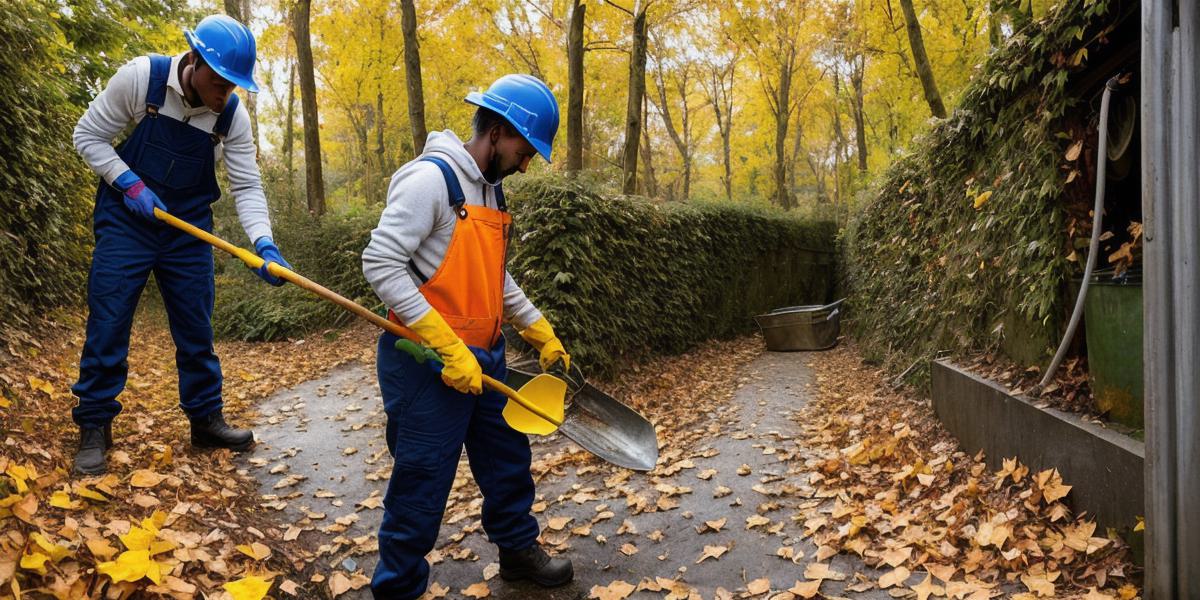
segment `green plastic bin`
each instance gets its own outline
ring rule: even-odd
[[[1112,270],[1094,273],[1085,301],[1084,315],[1090,382],[1096,407],[1111,420],[1138,429],[1144,426],[1143,411],[1144,391],[1143,368],[1143,300],[1141,272],[1131,272],[1120,281],[1113,281]]]

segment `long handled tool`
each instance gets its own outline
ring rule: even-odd
[[[587,384],[582,384],[583,391],[573,390],[574,400],[570,408],[564,411],[564,397],[567,392],[567,383],[551,375],[511,372],[517,380],[526,381],[517,391],[485,374],[484,384],[503,394],[512,401],[503,409],[506,422],[515,429],[527,434],[546,435],[558,429],[567,437],[599,457],[616,465],[642,471],[654,468],[658,456],[657,439],[653,426],[637,413]],[[272,263],[267,267],[270,274],[322,297],[385,330],[400,336],[403,330],[396,324],[285,267]],[[158,209],[154,213],[160,220],[236,257],[253,269],[261,268],[265,261],[256,255]],[[399,347],[422,360],[433,360],[440,363],[440,358],[432,350],[419,345],[402,343]]]
[[[517,391],[484,374],[483,379],[484,385],[503,394],[517,405],[505,408],[504,416],[509,425],[523,433],[541,435],[552,433],[562,424],[564,411],[564,399],[567,387],[566,383],[550,375],[539,376]],[[342,307],[393,334],[403,337],[405,332],[399,325],[277,263],[272,263],[267,267],[270,274],[305,289]],[[190,234],[239,259],[252,269],[261,268],[265,261],[255,254],[194,226],[160,209],[154,208],[155,216],[164,222]],[[413,348],[422,347],[412,344]]]

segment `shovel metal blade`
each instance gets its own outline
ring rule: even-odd
[[[658,441],[653,425],[638,413],[590,384],[585,384],[574,393],[567,408],[559,431],[583,448],[604,460],[621,467],[641,471],[648,471],[654,468],[658,458]],[[536,377],[533,373],[510,367],[508,381],[513,386],[525,384]]]

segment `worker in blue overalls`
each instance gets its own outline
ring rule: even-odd
[[[505,396],[482,387],[482,374],[504,381],[507,371],[501,322],[511,323],[538,352],[543,370],[570,367],[570,357],[545,316],[534,306],[507,271],[507,250],[512,226],[500,180],[525,171],[538,154],[549,162],[559,121],[558,101],[544,82],[530,75],[512,74],[501,77],[484,92],[470,92],[465,101],[476,106],[471,138],[464,142],[451,130],[429,133],[422,155],[400,168],[392,178],[384,211],[363,255],[363,273],[409,340],[428,343],[440,356],[444,367],[437,374],[395,346],[401,338],[385,331],[378,343],[377,371],[387,419],[386,440],[394,461],[378,536],[380,554],[371,585],[376,600],[408,600],[420,597],[428,587],[430,567],[425,556],[433,549],[461,453],[465,447],[473,475],[483,495],[481,526],[498,549],[499,575],[506,580],[528,580],[545,587],[564,585],[573,579],[573,564],[564,557],[551,557],[537,542],[541,530],[531,510],[535,495],[529,440],[504,422]]]
[[[78,152],[101,179],[95,199],[94,220],[95,245],[88,281],[88,320],[78,382],[71,389],[79,399],[72,416],[82,432],[73,468],[79,474],[97,474],[105,471],[105,454],[112,444],[111,423],[123,406],[116,400],[126,384],[130,330],[137,302],[152,271],[164,302],[176,351],[180,405],[190,419],[192,446],[246,450],[254,444],[253,432],[229,426],[222,415],[222,372],[213,348],[214,262],[211,246],[160,222],[153,212],[158,208],[208,232],[213,227],[211,204],[221,197],[215,173],[215,160],[224,159],[240,221],[259,255],[267,261],[257,274],[273,286],[284,283],[267,272],[267,262],[289,266],[274,243],[248,113],[232,90],[238,87],[257,92],[253,75],[257,46],[249,28],[228,16],[214,14],[184,33],[191,50],[174,56],[153,55],[136,58],[119,69],[78,122],[73,138]],[[116,149],[112,142],[131,123],[138,124]]]

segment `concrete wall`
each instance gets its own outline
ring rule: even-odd
[[[1003,458],[1017,457],[1034,472],[1057,467],[1066,484],[1074,486],[1067,500],[1074,512],[1088,511],[1101,527],[1129,529],[1144,512],[1144,444],[1130,437],[1082,420],[1077,415],[1048,408],[1038,408],[1026,399],[1009,395],[1004,387],[958,368],[948,361],[936,361],[932,369],[932,398],[935,414],[969,454],[984,449],[988,466],[999,470]]]

